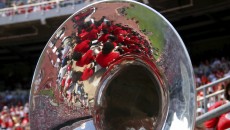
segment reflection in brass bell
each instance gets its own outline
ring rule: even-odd
[[[30,125],[32,130],[51,129],[73,129],[77,130],[84,129],[91,130],[95,129],[112,130],[132,129],[141,130],[154,130],[152,129],[176,130],[180,129],[187,130],[193,130],[195,115],[195,92],[193,74],[191,63],[189,56],[181,38],[172,26],[161,14],[149,7],[138,2],[125,0],[118,1],[101,1],[90,5],[78,11],[65,21],[57,30],[49,40],[41,55],[34,74],[31,91],[30,100]]]

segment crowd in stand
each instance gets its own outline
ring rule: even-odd
[[[41,3],[43,2],[47,2],[51,1],[59,3],[57,2],[67,1],[71,1],[69,0],[0,0],[0,9],[5,8],[11,7],[20,6],[31,4]],[[75,2],[83,2],[86,0],[75,0]]]
[[[8,8],[12,7],[12,9],[5,11],[6,10],[2,11],[0,10],[0,16],[3,17],[14,15],[23,14],[34,12],[42,11],[46,11],[57,8],[57,5],[59,5],[59,7],[65,7],[69,5],[77,4],[85,2],[87,0],[13,0],[9,1],[5,0],[0,0],[0,9],[6,8]],[[33,4],[40,3],[42,2],[48,2],[41,5],[32,5]],[[31,6],[22,7],[25,5],[31,5]],[[88,0],[90,1],[92,0]]]
[[[223,57],[220,59],[216,58],[211,60],[207,60],[200,63],[198,66],[194,65],[194,71],[196,79],[196,86],[197,88],[203,85],[213,82],[217,80],[225,77],[230,76],[230,61],[227,59]],[[228,81],[226,82],[222,82],[218,84],[211,87],[208,87],[206,90],[206,95],[211,94],[224,89],[226,86],[228,82]],[[217,100],[220,100],[224,98],[223,93],[222,95],[214,96],[208,99],[207,108],[211,107]],[[198,107],[197,112],[200,114],[204,113],[204,104],[199,102],[198,103]],[[198,100],[204,96],[203,90],[200,90],[197,94],[197,98]]]
[[[0,0],[0,9],[3,8],[13,7],[17,6],[21,6],[29,4],[33,4],[42,2],[47,1],[51,1],[49,0]]]
[[[29,129],[29,108],[28,99],[29,95],[28,91],[22,91],[17,90],[10,92],[12,91],[1,92],[0,95],[0,130],[24,130]]]

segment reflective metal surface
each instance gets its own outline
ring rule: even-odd
[[[180,37],[168,21],[156,11],[140,3],[133,1],[103,1],[88,6],[74,14],[63,23],[56,31],[48,42],[41,55],[34,74],[30,98],[30,115],[31,129],[35,130],[48,129],[99,129],[109,130],[118,129],[144,129],[148,130],[153,129],[175,130],[180,129],[193,129],[195,116],[195,92],[193,74],[191,63],[185,47]]]

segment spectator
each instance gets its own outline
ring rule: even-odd
[[[10,129],[17,130],[22,130],[28,128],[29,124],[28,109],[28,103],[26,103],[25,106],[18,105],[14,107],[15,106],[7,107],[9,106],[4,106],[1,112],[0,113],[0,129],[7,129],[12,130]]]
[[[205,122],[205,126],[207,129],[208,130],[214,130],[216,127],[216,130],[224,130],[230,128],[230,111],[228,112],[223,114],[218,117],[211,119]],[[219,107],[224,104],[228,103],[230,100],[230,84],[228,84],[225,88],[225,99],[217,102],[212,106],[209,108],[209,112],[210,111],[218,107]]]
[[[103,44],[103,46],[102,50],[98,55],[96,58],[97,63],[102,67],[104,68],[108,66],[109,66],[110,63],[114,60],[118,58],[119,58],[120,55],[119,52],[114,51],[114,47],[115,47],[113,43],[109,42],[107,42]]]

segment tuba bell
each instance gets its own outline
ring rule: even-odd
[[[57,30],[52,36],[45,47],[40,57],[35,70],[31,87],[30,98],[30,126],[32,130],[60,129],[64,130],[69,129],[79,130],[83,129],[90,130],[155,130],[193,130],[194,126],[196,104],[195,87],[193,72],[191,62],[187,51],[181,38],[171,24],[159,13],[153,9],[139,2],[126,0],[110,1],[102,1],[89,5],[78,11],[68,18]]]

